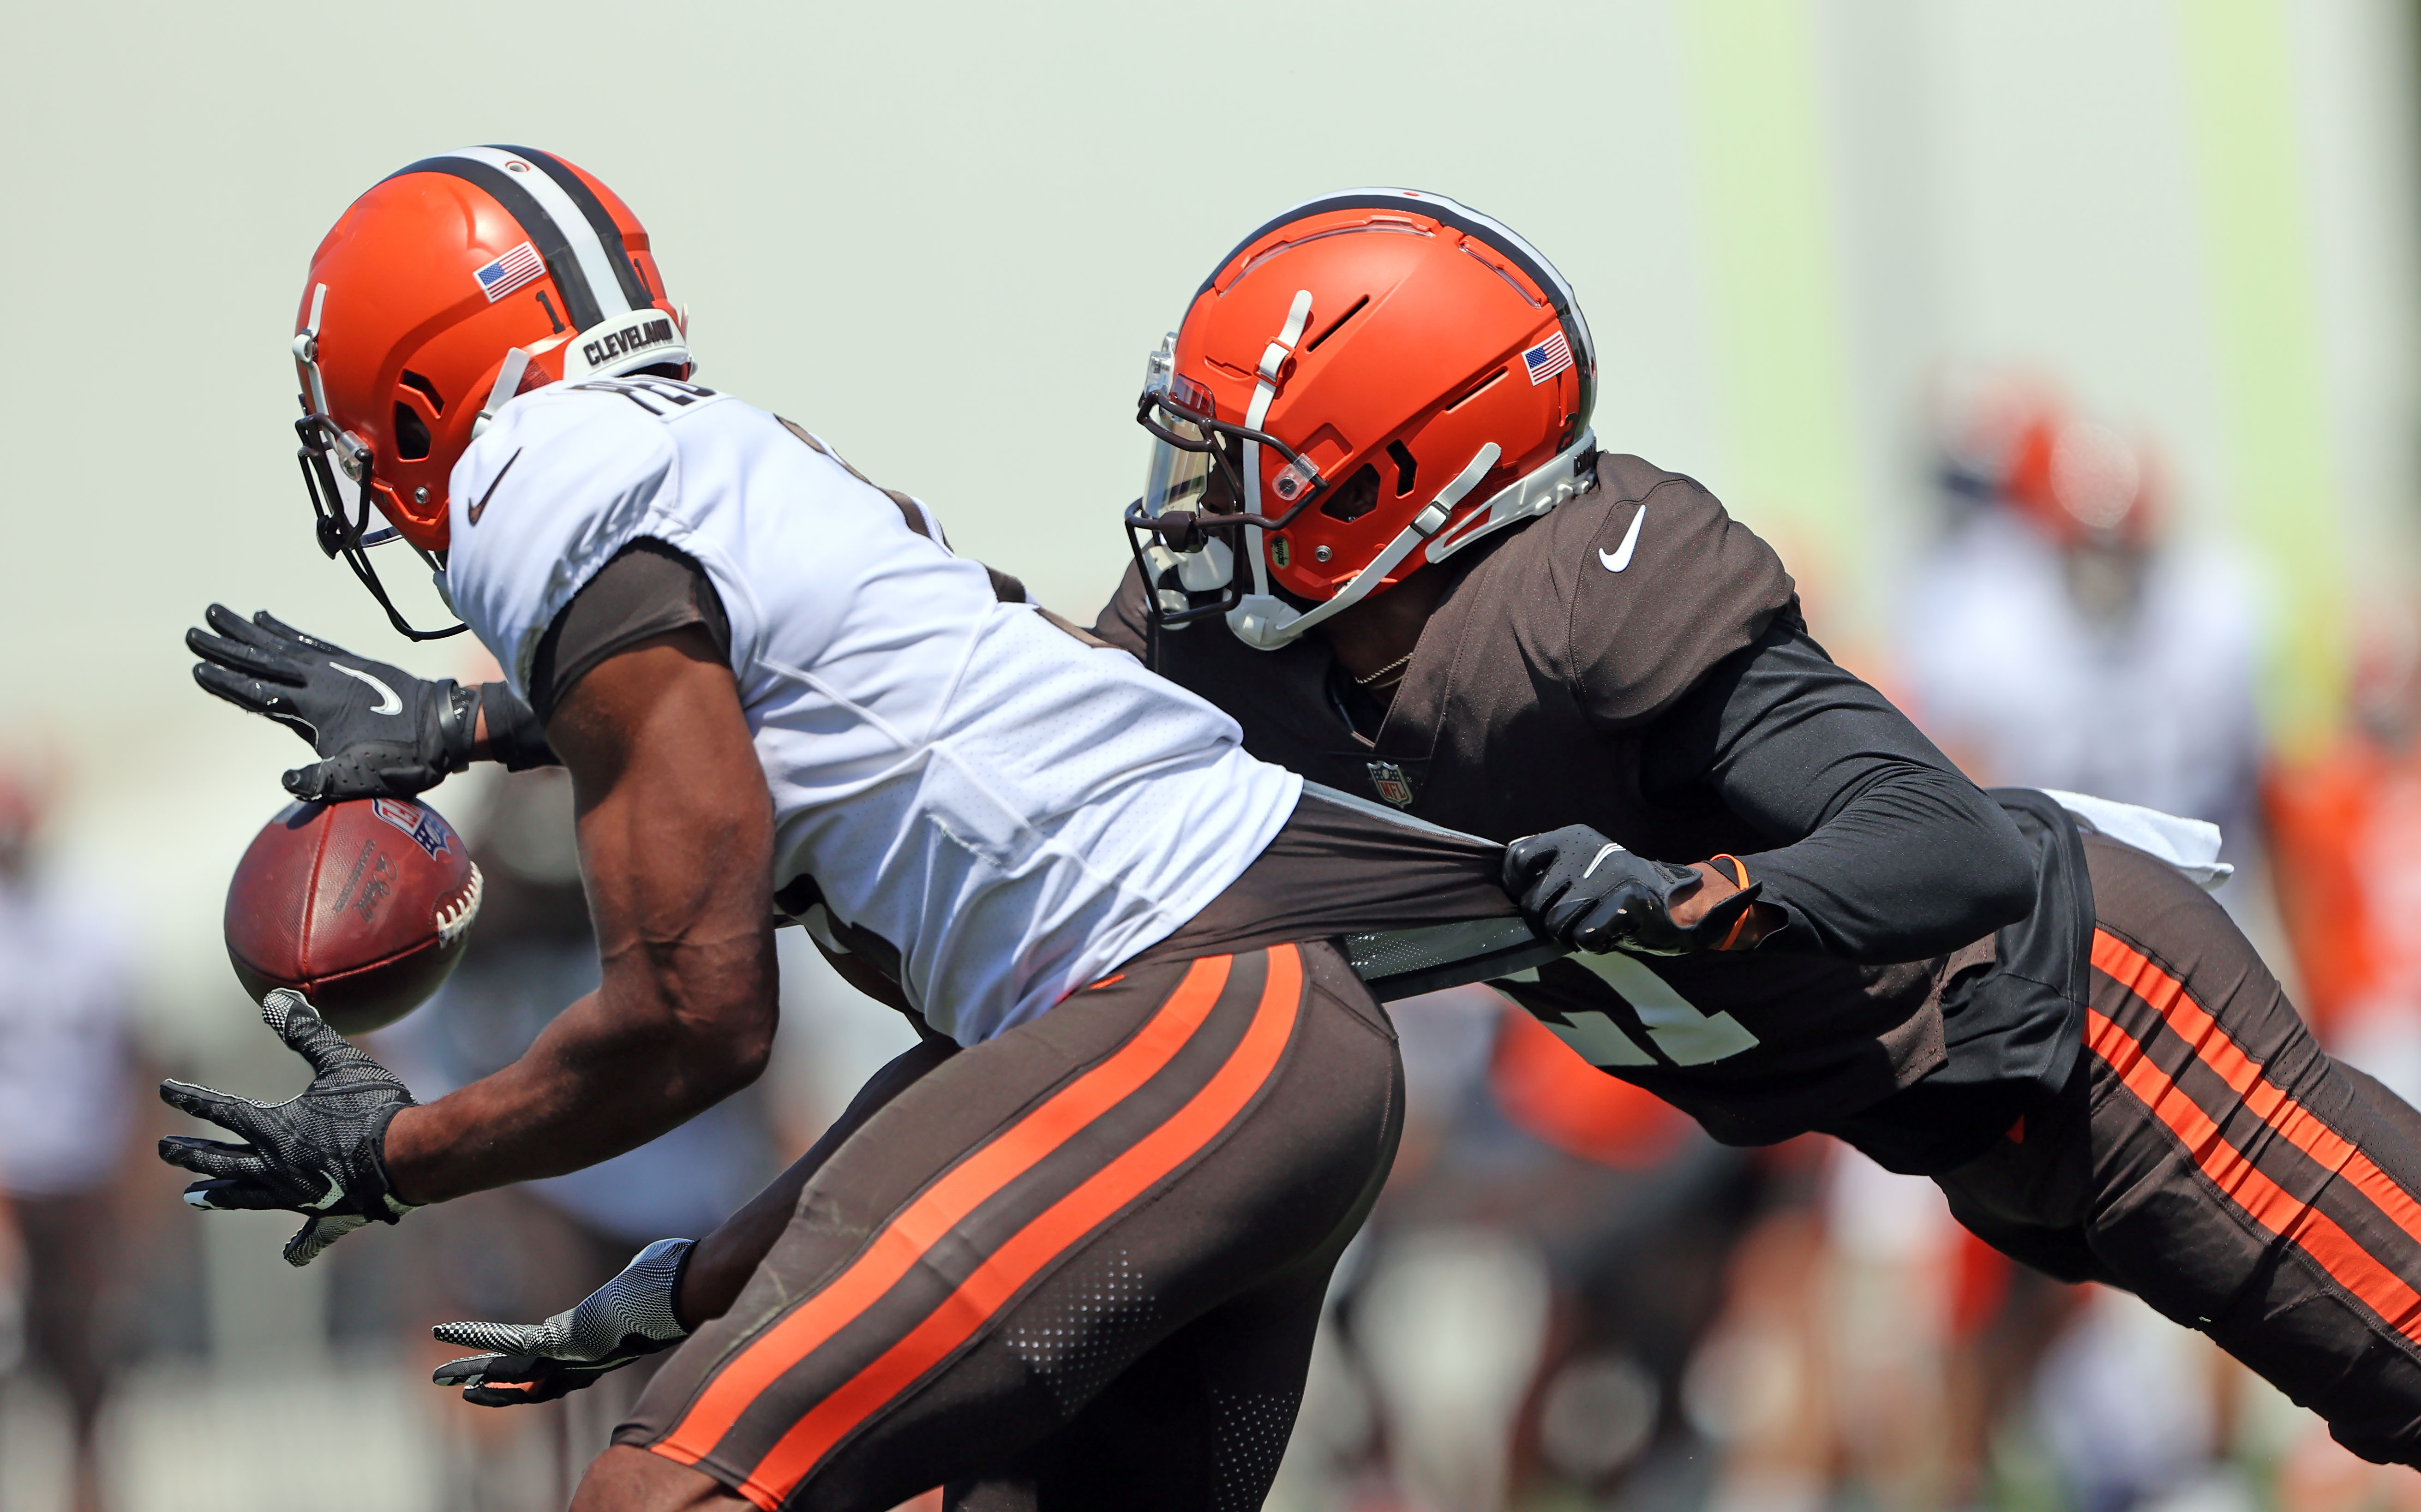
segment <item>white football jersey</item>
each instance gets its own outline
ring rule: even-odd
[[[1242,872],[1287,821],[1302,787],[1298,776],[1244,755],[1235,721],[1117,651],[1088,647],[1023,606],[998,602],[985,569],[909,528],[900,507],[760,409],[695,386],[639,377],[553,385],[509,402],[452,472],[450,600],[525,696],[538,642],[582,585],[632,539],[652,537],[695,558],[715,585],[730,622],[730,663],[775,808],[775,886],[812,875],[834,914],[898,946],[904,991],[934,1028],[970,1045],[1035,1017],[1181,926]]]

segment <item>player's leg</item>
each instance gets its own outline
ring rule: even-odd
[[[1322,1304],[1339,1246],[1210,1311],[1159,1343],[1121,1373],[1063,1428],[1028,1450],[1007,1468],[947,1487],[947,1512],[1054,1512],[1060,1508],[1153,1509],[1157,1512],[1220,1512],[1260,1505],[1289,1440]]]
[[[2080,1229],[2098,1269],[2176,1320],[2199,1329],[2297,1401],[2323,1416],[2341,1442],[2372,1460],[2421,1463],[2421,1150],[2408,1135],[2415,1115],[2366,1078],[2358,1080],[2323,1053],[2254,950],[2216,904],[2161,861],[2096,836],[2086,846],[2098,912],[2085,1040],[2086,1136],[2040,1168],[2051,1190],[2082,1154],[2088,1183]]]
[[[806,1188],[790,1226],[733,1308],[673,1355],[574,1504],[587,1508],[677,1505],[709,1478],[760,1506],[883,1509],[935,1485],[1002,1468],[1066,1426],[1120,1373],[1198,1317],[1332,1253],[1359,1222],[1393,1157],[1400,1071],[1383,1018],[1330,946],[1288,947],[1140,969],[1069,1000],[1047,1016],[948,1060],[871,1117]],[[630,1467],[629,1449],[689,1469],[678,1476]]]

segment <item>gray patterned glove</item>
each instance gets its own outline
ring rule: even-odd
[[[414,1208],[396,1199],[382,1156],[385,1130],[394,1115],[415,1101],[394,1073],[336,1034],[300,992],[277,988],[264,996],[261,1015],[272,1030],[312,1066],[315,1080],[296,1097],[271,1105],[173,1080],[163,1082],[160,1095],[171,1107],[241,1135],[243,1145],[181,1135],[163,1136],[158,1147],[162,1161],[207,1177],[186,1188],[184,1201],[205,1210],[289,1210],[306,1219],[283,1250],[289,1265],[306,1265],[345,1234],[373,1220],[392,1224]]]
[[[674,1300],[695,1241],[663,1239],[647,1246],[612,1280],[573,1307],[534,1326],[465,1321],[440,1325],[431,1331],[440,1342],[491,1351],[448,1362],[432,1374],[436,1384],[461,1386],[466,1402],[496,1407],[552,1400],[586,1386],[601,1376],[686,1339],[690,1331],[679,1320]]]

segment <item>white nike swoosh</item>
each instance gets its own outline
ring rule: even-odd
[[[345,1194],[343,1185],[333,1173],[324,1171],[320,1174],[328,1183],[328,1191],[323,1196],[310,1205],[314,1209],[325,1210],[342,1199]]]
[[[1617,844],[1608,843],[1601,849],[1583,874],[1583,880],[1588,879],[1608,855],[1623,852],[1624,848]]]
[[[1624,571],[1631,564],[1646,511],[1643,504],[1635,512],[1617,552],[1609,553],[1601,549],[1599,554],[1601,564],[1608,571],[1617,573]]]
[[[331,662],[329,665],[337,672],[364,682],[383,695],[383,702],[372,709],[373,713],[391,716],[400,713],[402,706],[398,694],[381,679],[366,672]]]

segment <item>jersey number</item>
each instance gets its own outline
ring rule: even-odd
[[[1706,1015],[1638,959],[1619,952],[1575,952],[1565,959],[1588,970],[1632,1007],[1648,1036],[1671,1064],[1693,1067],[1722,1060],[1757,1046],[1757,1038],[1727,1012]],[[1655,1065],[1657,1061],[1626,1029],[1602,1011],[1585,1010],[1565,1015],[1566,1022],[1540,1021],[1593,1065],[1602,1068]],[[1507,979],[1514,983],[1539,980],[1535,967]]]

